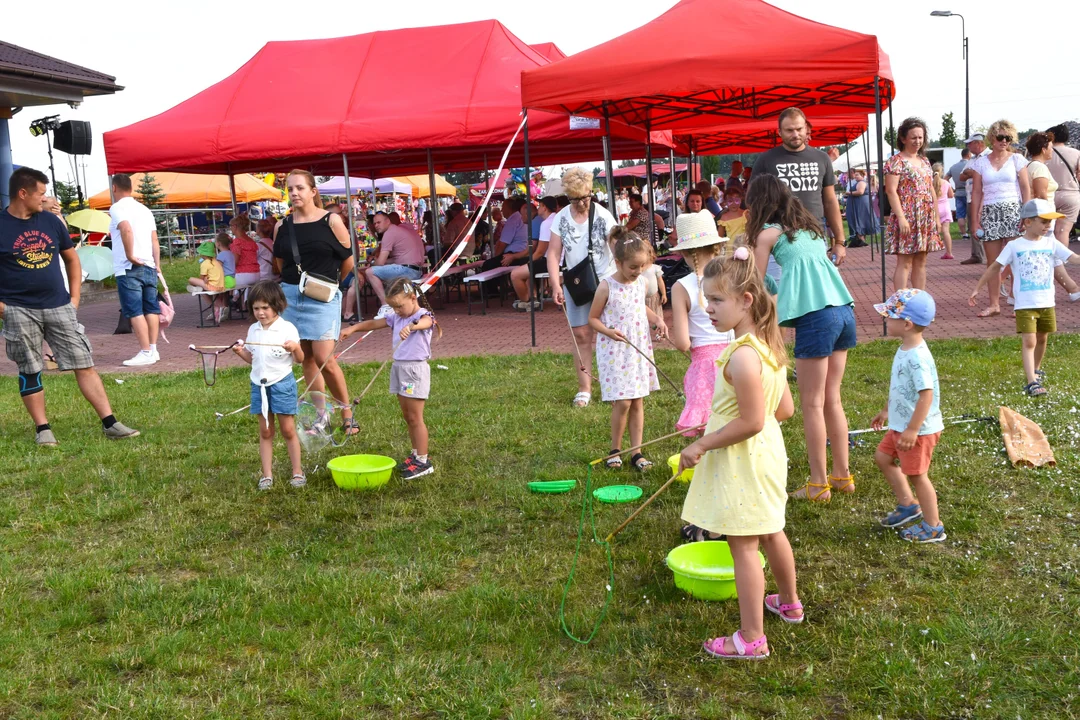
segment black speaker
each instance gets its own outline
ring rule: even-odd
[[[57,150],[74,155],[91,155],[92,142],[91,127],[89,122],[83,121],[64,121],[54,133],[54,146]]]

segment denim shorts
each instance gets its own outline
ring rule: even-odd
[[[372,273],[384,283],[388,283],[400,277],[404,277],[410,280],[418,280],[422,275],[421,271],[413,268],[397,264],[380,265],[371,266]]]
[[[808,313],[791,321],[791,325],[795,330],[794,355],[796,359],[806,359],[827,357],[838,351],[848,350],[856,346],[857,338],[854,311],[851,305],[832,306]]]
[[[958,196],[960,195],[954,197],[956,205],[956,219],[966,219],[967,215],[967,200],[966,196]]]
[[[266,392],[268,403],[268,412],[277,415],[296,415],[298,407],[298,386],[295,377],[290,374],[278,382],[271,385],[266,386]],[[251,381],[250,408],[250,415],[262,415],[262,400],[261,385]]]
[[[324,303],[300,294],[298,285],[282,283],[281,287],[286,297],[287,306],[280,316],[297,327],[301,340],[316,341],[328,340],[337,341],[341,331],[341,292],[337,292],[330,302]]]
[[[144,265],[127,269],[124,275],[116,277],[118,295],[123,316],[128,319],[151,314],[160,316],[160,307],[158,301],[158,284],[157,271],[153,268]]]

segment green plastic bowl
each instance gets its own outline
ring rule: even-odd
[[[529,482],[527,486],[533,493],[550,494],[559,494],[568,492],[576,487],[576,480],[559,480],[555,481],[537,481]]]
[[[667,462],[673,475],[678,469],[681,456],[680,454],[676,454],[669,457]],[[694,468],[687,468],[676,478],[681,482],[689,483],[692,479],[694,474]]]
[[[347,490],[366,490],[380,487],[388,482],[397,463],[391,458],[379,455],[356,454],[336,457],[330,460],[327,465],[331,472],[334,481],[339,488]]]
[[[737,598],[733,562],[729,546],[726,541],[704,541],[681,545],[669,552],[666,562],[673,573],[675,585],[695,599],[713,601]],[[765,565],[765,557],[758,552],[763,569]]]

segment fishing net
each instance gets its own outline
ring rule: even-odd
[[[306,453],[317,453],[328,446],[339,447],[345,443],[347,436],[343,427],[344,419],[341,411],[349,406],[338,401],[328,394],[317,391],[309,391],[300,397],[296,419],[297,434]]]
[[[209,387],[214,385],[216,381],[216,371],[218,356],[222,353],[234,347],[237,343],[233,343],[233,345],[227,346],[214,346],[200,347],[190,344],[189,349],[197,353],[199,357],[205,384]]]

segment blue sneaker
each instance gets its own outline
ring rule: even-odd
[[[897,505],[895,510],[880,521],[881,526],[888,528],[896,528],[922,518],[923,514],[920,505],[916,503],[909,505]]]

